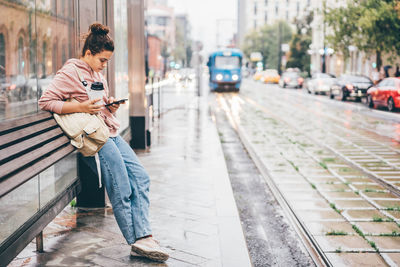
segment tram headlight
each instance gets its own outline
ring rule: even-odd
[[[216,80],[221,81],[223,79],[223,75],[221,74],[217,74],[216,76]]]
[[[236,74],[234,74],[233,76],[232,74],[232,79],[233,81],[237,81],[239,78],[240,77]]]

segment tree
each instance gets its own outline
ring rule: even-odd
[[[348,46],[352,45],[356,46],[359,50],[364,52],[368,55],[375,54],[377,59],[377,66],[379,69],[382,63],[381,57],[383,52],[399,56],[400,54],[400,38],[399,34],[400,28],[400,7],[399,0],[356,0],[349,1],[347,7],[342,7],[333,9],[331,8],[325,9],[325,22],[333,29],[333,34],[329,35],[327,39],[333,46],[336,50],[341,52],[346,59],[349,54]]]
[[[244,43],[242,49],[247,58],[250,58],[250,54],[253,52],[260,52],[263,56],[263,65],[267,68],[273,68],[278,69],[278,57],[280,45],[282,43],[286,43],[290,41],[292,35],[290,26],[284,21],[279,21],[272,25],[265,25],[259,29],[251,31],[245,38]],[[280,38],[281,42],[278,42]]]
[[[179,25],[177,23],[175,31],[175,46],[172,52],[175,61],[181,63],[182,66],[186,66],[187,63],[186,58],[186,41],[188,40],[185,40],[186,37],[184,33],[184,29]]]
[[[288,68],[299,68],[300,70],[308,72],[310,75],[310,56],[307,52],[312,41],[312,36],[311,23],[313,20],[313,13],[310,13],[302,19],[295,19],[296,29],[296,33],[294,34],[290,43],[290,51],[288,54],[288,60],[286,66]]]

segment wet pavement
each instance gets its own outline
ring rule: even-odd
[[[122,237],[110,208],[85,210],[68,207],[44,230],[44,253],[36,253],[33,241],[9,266],[242,266],[251,266],[247,249],[236,205],[233,196],[226,165],[217,132],[208,109],[207,97],[197,98],[193,87],[183,87],[176,90],[172,87],[163,92],[163,116],[154,122],[152,134],[152,145],[150,151],[138,153],[141,161],[151,176],[150,209],[153,234],[170,254],[170,258],[165,264],[152,262],[142,258],[129,256],[130,248]]]
[[[306,227],[331,264],[335,266],[397,266],[400,262],[399,192],[400,170],[400,114],[386,114],[381,111],[371,111],[360,104],[335,101],[323,96],[309,96],[298,90],[282,89],[275,85],[268,85],[247,81],[243,85],[240,93],[221,94],[216,97],[220,107],[224,109],[235,123],[241,137],[248,145],[247,149],[254,151],[254,157],[268,170],[268,174],[281,192],[299,219]]]

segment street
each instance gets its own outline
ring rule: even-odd
[[[363,103],[337,101],[325,96],[310,95],[299,89],[283,89],[276,85],[258,83],[251,80],[245,80],[239,93],[215,93],[212,98],[215,113],[222,112],[226,114],[227,121],[236,132],[264,178],[264,183],[268,185],[299,235],[315,262],[336,266],[394,266],[400,264],[400,187],[400,144],[400,113],[371,110]],[[236,200],[242,218],[243,212],[240,207],[234,182],[230,174]],[[226,148],[223,130],[220,136],[226,158]],[[251,256],[252,254],[251,239],[245,233]],[[217,128],[221,131],[221,121],[217,118]],[[275,238],[266,235],[266,240]],[[259,208],[257,204],[250,209]],[[229,169],[229,158],[227,164]]]

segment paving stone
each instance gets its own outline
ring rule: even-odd
[[[377,210],[344,210],[342,213],[342,215],[346,217],[351,221],[367,220],[372,221],[374,217],[375,218],[382,218],[383,220],[388,219],[385,215]]]
[[[357,194],[356,195],[353,191],[345,192],[333,192],[325,191],[321,193],[329,199],[361,199],[361,196]]]
[[[309,229],[313,235],[327,235],[327,233],[342,232],[352,235],[356,234],[350,223],[342,221],[341,222],[333,221],[320,221],[318,222],[307,222],[306,225],[307,229]]]
[[[285,190],[284,195],[287,200],[312,200],[317,198],[321,198],[321,195],[315,190],[311,191],[304,192],[300,191],[286,191]]]
[[[394,219],[400,220],[400,211],[394,210],[396,211],[392,211],[389,210],[385,211],[396,218]]]
[[[400,209],[400,199],[396,199],[398,200],[375,200],[373,201],[381,207],[384,208],[389,208]]]
[[[395,198],[397,197],[393,194],[389,192],[384,192],[378,191],[380,192],[363,192],[363,194],[364,194],[368,197],[373,199],[374,198]]]
[[[341,183],[341,180],[333,176],[331,177],[321,177],[317,176],[315,177],[307,177],[310,182],[317,184],[328,184],[337,183]]]
[[[309,211],[300,211],[296,212],[297,214],[301,219],[301,220],[306,222],[309,221],[316,221],[327,220],[331,221],[334,220],[343,221],[344,219],[343,217],[332,209],[332,210]]]
[[[358,190],[364,190],[362,191],[369,190],[385,190],[385,188],[377,184],[373,184],[371,183],[369,184],[354,184],[353,186]]]
[[[372,247],[368,243],[366,240],[359,236],[349,235],[344,236],[314,236],[317,242],[324,252],[334,252],[339,250],[344,251],[374,251]]]
[[[344,184],[318,184],[317,189],[323,191],[332,191],[347,190],[351,191],[350,190],[349,186],[343,183]]]
[[[358,177],[346,177],[346,181],[352,183],[370,183],[374,181],[368,178]]]
[[[340,209],[359,208],[373,208],[373,206],[365,200],[334,200],[333,202],[336,206],[336,207]]]
[[[400,253],[381,253],[382,256],[387,262],[392,264],[392,266],[400,266]]]
[[[365,234],[372,235],[387,234],[391,234],[394,232],[400,232],[400,228],[399,227],[396,223],[392,222],[356,222],[357,227]]]
[[[326,253],[327,256],[333,266],[369,266],[373,267],[380,266],[387,266],[387,265],[384,260],[380,257],[378,253]]]
[[[325,209],[326,210],[330,210],[331,208],[329,204],[326,200],[321,197],[310,200],[294,200],[290,201],[290,206],[296,210],[296,211],[305,210],[309,210],[309,211]]]
[[[379,250],[384,250],[400,252],[400,236],[368,236],[368,239],[374,242],[376,242],[375,243]]]

